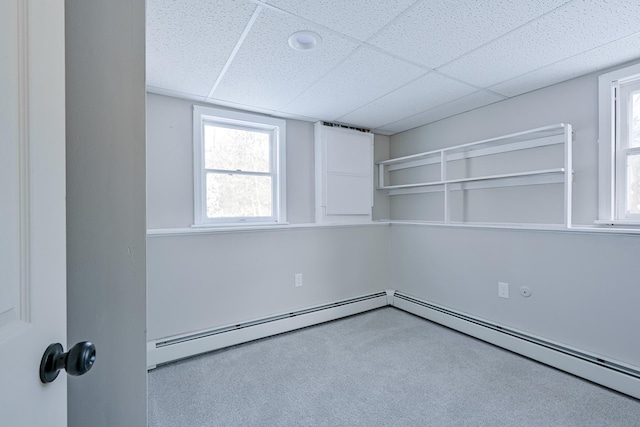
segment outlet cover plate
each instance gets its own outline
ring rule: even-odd
[[[498,282],[498,295],[499,297],[508,299],[509,297],[509,284],[504,282]]]

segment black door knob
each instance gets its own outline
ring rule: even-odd
[[[60,370],[64,368],[68,374],[75,376],[83,375],[90,370],[94,363],[96,358],[96,349],[93,343],[86,341],[75,344],[66,354],[63,350],[63,346],[59,343],[52,344],[47,347],[41,361],[40,368],[40,378],[43,383],[48,383],[54,381],[57,377]]]

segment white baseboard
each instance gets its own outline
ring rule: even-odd
[[[219,349],[283,333],[364,312],[389,305],[387,292],[380,292],[360,297],[349,299],[284,314],[251,321],[240,324],[163,339],[147,342],[147,363],[148,369],[152,369],[159,365]]]
[[[422,300],[396,292],[392,301],[393,306],[431,321],[435,322],[548,365],[634,397],[640,399],[640,372],[638,368],[615,361],[608,361],[585,352],[561,346],[555,343],[545,341],[537,337],[529,336],[525,333],[503,327],[499,325],[493,325],[482,319],[475,319],[466,314],[462,313]]]
[[[580,350],[567,347],[511,329],[423,300],[390,290],[292,312],[219,328],[147,342],[147,359],[148,369],[177,360],[322,323],[386,306],[392,306],[506,349],[628,395],[640,399],[640,369],[617,361],[607,360]]]

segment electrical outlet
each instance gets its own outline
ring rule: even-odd
[[[520,289],[520,293],[523,297],[527,297],[531,296],[531,292],[532,293],[530,288],[526,286],[522,286]]]
[[[295,287],[301,287],[303,284],[303,278],[301,273],[296,273],[294,277],[294,283]]]
[[[504,282],[498,282],[498,295],[499,297],[508,299],[509,297],[509,284]]]

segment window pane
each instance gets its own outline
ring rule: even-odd
[[[634,214],[640,214],[640,155],[629,155],[627,158],[627,213]]]
[[[272,217],[272,181],[270,176],[254,176],[231,174],[208,173],[206,179],[206,197],[207,217],[212,218],[257,217]]]
[[[640,147],[640,92],[637,92],[632,95],[631,100],[631,132],[629,140],[629,147]]]
[[[212,124],[204,124],[204,139],[205,169],[216,169],[258,172],[270,172],[270,134],[266,132],[226,128]]]

